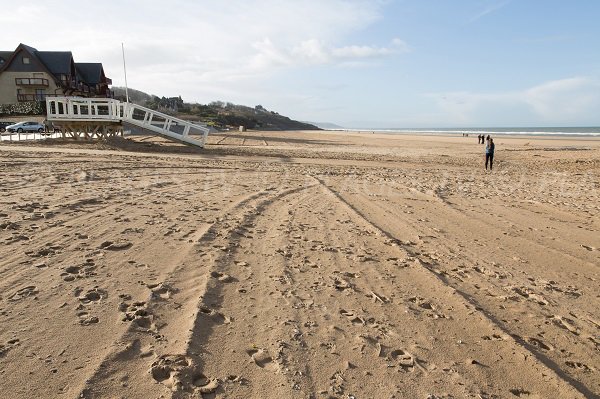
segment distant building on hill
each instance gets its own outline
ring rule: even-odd
[[[21,43],[14,51],[0,51],[0,104],[15,104],[23,102],[43,102],[48,95],[94,97],[112,97],[112,93],[108,86],[112,84],[112,80],[106,77],[101,63],[75,63],[71,51],[41,51]]]

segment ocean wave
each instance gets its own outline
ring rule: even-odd
[[[483,129],[479,130],[459,129],[331,129],[334,130],[340,130],[349,132],[370,133],[395,134],[460,134],[477,135],[481,134],[486,135],[512,135],[535,136],[571,136],[600,137],[600,128],[571,128],[573,129],[553,130],[503,130]]]

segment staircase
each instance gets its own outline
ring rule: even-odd
[[[51,122],[56,125],[73,122],[95,125],[106,123],[130,124],[141,128],[153,133],[178,141],[203,148],[209,132],[209,127],[187,121],[131,103],[122,102],[117,100],[105,98],[61,97],[46,97],[47,121]]]

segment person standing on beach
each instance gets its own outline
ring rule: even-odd
[[[488,136],[487,141],[488,139],[488,141],[485,147],[485,168],[487,171],[488,167],[488,160],[489,162],[489,167],[490,171],[492,170],[493,166],[493,159],[494,155],[495,145],[492,139]]]

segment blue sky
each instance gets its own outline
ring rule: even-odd
[[[217,99],[253,106],[259,104],[299,120],[336,123],[346,127],[374,127],[600,126],[600,0],[371,0],[288,0],[168,1],[21,1],[0,0],[2,10],[15,10],[0,15],[3,28],[0,50],[12,50],[21,42],[43,50],[72,50],[77,62],[101,61],[115,85],[124,85],[120,43],[125,42],[129,86],[160,96],[182,96],[186,101],[206,103]],[[27,21],[28,29],[22,29],[20,21]]]

